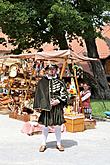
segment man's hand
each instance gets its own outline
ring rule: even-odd
[[[50,106],[55,106],[59,104],[61,102],[57,99],[52,99],[50,103],[52,105]]]

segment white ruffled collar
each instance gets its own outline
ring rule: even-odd
[[[49,76],[48,74],[44,75],[50,80],[52,79],[56,79],[57,77],[57,75],[53,76]]]

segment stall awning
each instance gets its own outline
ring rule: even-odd
[[[69,50],[59,50],[57,51],[53,50],[55,51],[44,52],[46,51],[41,52],[37,52],[35,55],[35,59],[38,60],[52,60],[52,59],[57,61],[59,58],[59,60],[64,59],[71,60],[71,59],[75,61],[75,62],[86,61],[94,61],[99,60],[95,58],[94,60],[94,58],[90,58],[82,55],[78,55],[75,53],[73,52],[75,51]]]
[[[51,60],[55,61],[59,61],[58,62],[63,59],[71,60],[71,59],[75,61],[75,62],[86,61],[95,61],[99,59],[94,58],[90,58],[86,56],[76,54],[74,51],[70,50],[54,50],[52,51],[46,51],[48,52],[44,51],[35,53],[22,54],[18,55],[9,55],[1,56],[0,59],[3,58],[19,58],[23,59],[30,58],[35,58],[37,60],[42,60],[46,61],[50,60],[51,62]]]

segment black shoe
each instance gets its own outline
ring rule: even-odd
[[[44,145],[43,145],[39,148],[39,152],[44,152],[46,150],[46,146]]]
[[[62,145],[58,146],[57,144],[56,148],[60,151],[62,151],[60,152],[64,151],[64,147]]]

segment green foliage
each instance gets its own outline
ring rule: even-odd
[[[27,0],[23,1],[0,1],[0,25],[2,28],[4,33],[8,34],[9,37],[15,40],[13,40],[12,44],[17,45],[18,45],[18,49],[22,50],[27,48],[34,47],[34,48],[39,47],[42,43],[50,41],[50,39],[48,35],[49,34],[45,32],[47,27],[46,18],[48,13],[48,9],[50,6],[52,2],[53,1],[47,0],[42,2],[40,1],[31,1]]]
[[[3,38],[0,38],[0,44],[4,43],[5,42],[7,41]]]
[[[92,112],[92,113],[94,117],[104,118],[107,116],[103,113],[106,111],[110,111],[110,100],[91,100]]]
[[[62,42],[63,43],[64,42],[63,37],[65,37],[65,34],[69,34],[67,36],[70,40],[70,41],[77,36],[81,36],[84,38],[89,38],[94,37],[95,39],[98,35],[100,38],[100,31],[96,33],[96,28],[102,30],[102,29],[104,22],[108,22],[110,18],[107,14],[102,14],[106,11],[110,11],[110,2],[106,0],[73,0],[75,1],[69,0],[14,0],[0,0],[0,25],[2,28],[4,33],[8,34],[8,35],[12,40],[12,44],[17,45],[18,45],[18,49],[21,51],[24,49],[32,47],[36,48],[40,47],[42,43],[54,41],[53,42],[54,44],[58,44]]]
[[[83,18],[83,26],[81,28],[83,29],[79,32],[81,33],[80,35],[84,38],[90,38],[94,37],[95,38],[99,36],[100,38],[100,32],[97,33],[96,29],[98,28],[98,29],[102,30],[102,28],[105,22],[108,22],[110,19],[110,18],[103,14],[106,10],[107,11],[109,5],[110,7],[110,3],[106,3],[106,1],[104,0],[79,0],[78,3],[79,1],[77,8],[77,10],[82,18]],[[77,31],[76,32],[77,34]]]

